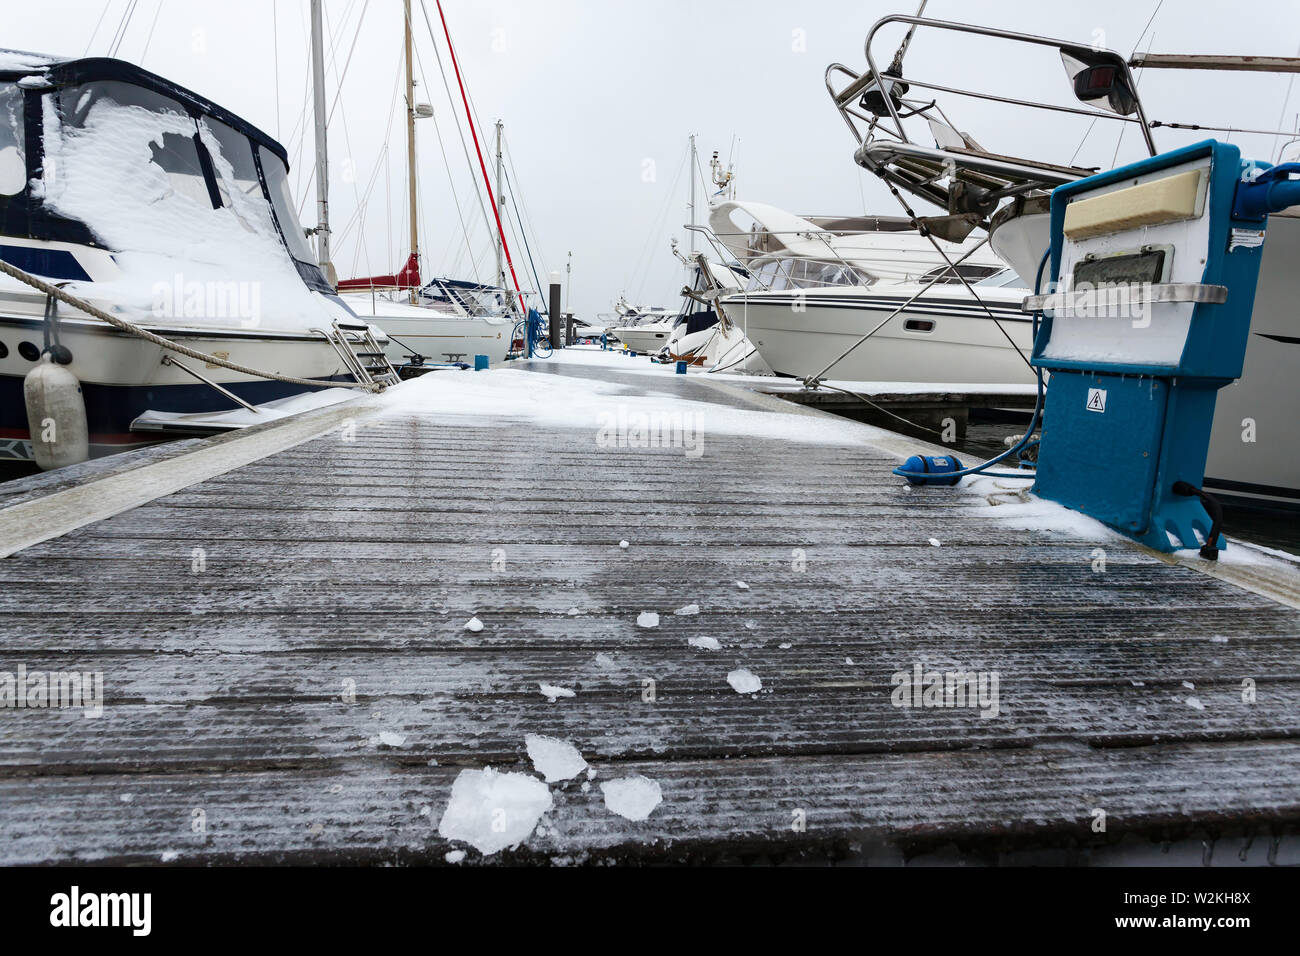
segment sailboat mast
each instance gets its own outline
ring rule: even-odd
[[[503,122],[499,120],[495,123],[496,147],[495,157],[497,217],[499,225],[504,222],[503,166],[502,139]],[[497,286],[505,290],[509,298],[509,291],[506,284],[503,266],[503,233],[499,227],[495,245],[496,257]]]
[[[410,252],[418,267],[419,257],[417,202],[415,130],[416,108],[414,96],[413,57],[413,42],[411,20],[411,0],[404,0],[404,40],[407,118],[408,173],[409,226],[410,232]],[[413,288],[410,293],[411,301],[416,302],[417,291]]]
[[[690,134],[690,168],[689,172],[690,184],[690,223],[692,227],[696,226],[696,171],[697,167],[696,134]],[[693,260],[696,248],[696,234],[693,228],[690,231],[690,253]]]
[[[322,0],[311,0],[312,75],[314,99],[314,106],[318,221],[314,231],[317,239],[318,260],[328,282],[333,286],[338,282],[330,257],[330,231],[328,219],[328,172],[322,14]]]

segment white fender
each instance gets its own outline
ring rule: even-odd
[[[80,382],[68,367],[52,362],[47,352],[24,378],[24,394],[34,461],[43,470],[61,468],[84,461],[89,457],[87,416]]]

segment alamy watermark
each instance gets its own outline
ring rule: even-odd
[[[661,448],[682,448],[687,458],[699,458],[703,453],[703,429],[699,414],[689,412],[631,411],[621,404],[615,412],[601,411],[598,416],[597,446],[603,448],[625,448],[638,449]]]
[[[154,282],[151,291],[151,314],[157,318],[174,319],[211,319],[236,320],[242,328],[257,328],[261,321],[261,283],[244,281],[186,281],[182,273],[176,273],[171,282]]]
[[[1052,307],[1055,315],[1067,318],[1106,318],[1129,319],[1134,329],[1143,329],[1152,325],[1153,284],[1144,282],[1095,284],[1088,282],[1071,283],[1068,277],[1066,281],[1058,286],[1053,282],[1051,291],[1059,295],[1059,301]]]
[[[980,718],[996,718],[999,713],[999,673],[978,671],[926,671],[921,663],[916,663],[911,671],[899,671],[892,674],[891,682],[895,688],[891,695],[891,703],[897,708],[945,708],[968,707],[980,709]]]
[[[0,709],[60,709],[83,708],[85,718],[97,718],[103,715],[103,673],[97,672],[28,670],[25,664],[19,664],[16,672],[0,671]]]

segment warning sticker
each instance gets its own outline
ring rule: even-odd
[[[1093,412],[1104,413],[1106,408],[1107,391],[1105,389],[1093,388],[1089,388],[1087,398],[1086,409]]]

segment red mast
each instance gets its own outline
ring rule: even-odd
[[[461,74],[444,13],[441,4],[441,0],[435,0],[444,30],[467,117],[467,122],[470,127],[485,185],[491,201],[502,245],[518,298],[521,314],[526,314],[523,304],[522,292],[515,271],[503,227],[499,209],[485,164]]]

